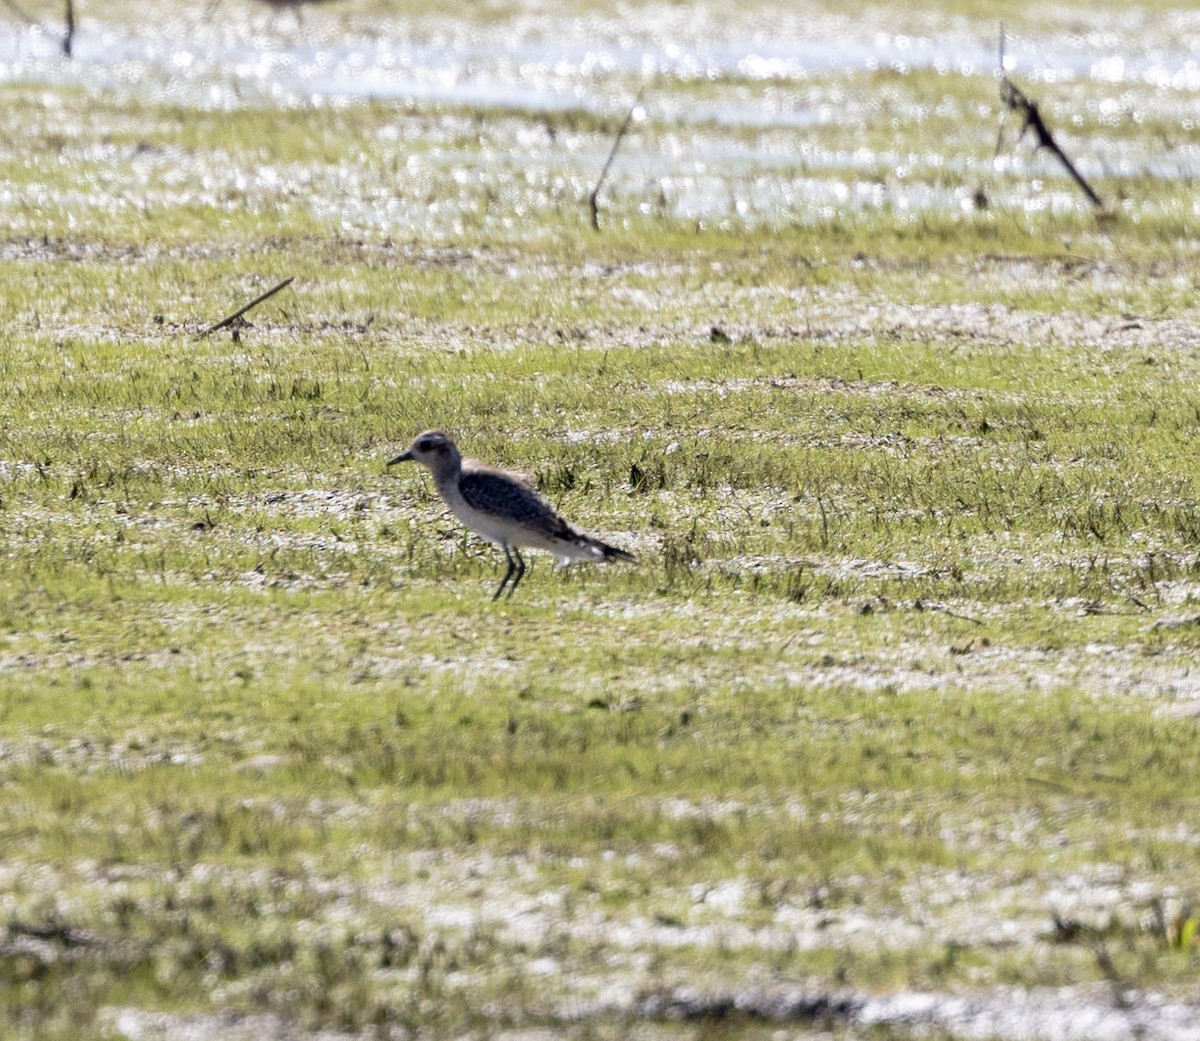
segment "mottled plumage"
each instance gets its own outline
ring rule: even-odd
[[[498,598],[512,578],[509,597],[525,573],[525,564],[518,547],[541,549],[556,555],[560,567],[580,560],[607,561],[614,560],[635,561],[633,554],[609,545],[573,527],[535,490],[524,476],[469,459],[463,459],[453,441],[442,431],[432,430],[418,435],[406,451],[389,461],[388,465],[414,460],[430,469],[440,496],[459,520],[470,530],[503,549],[509,566],[492,599]]]
[[[472,508],[485,513],[504,516],[515,524],[531,528],[544,533],[569,538],[571,534],[570,526],[555,512],[551,506],[530,487],[511,475],[477,466],[469,468],[465,466],[459,478],[458,487],[463,497]]]

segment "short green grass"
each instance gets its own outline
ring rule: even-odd
[[[6,234],[0,244],[0,842],[0,1025],[15,1037],[122,1037],[121,1014],[271,1015],[289,1029],[375,1036],[475,1036],[539,1027],[576,1036],[707,1036],[702,1028],[632,1023],[637,996],[680,985],[869,993],[1122,983],[1189,1001],[1198,953],[1188,911],[1200,890],[1193,660],[1200,637],[1200,391],[1191,185],[1150,177],[1104,182],[1115,216],[1038,210],[1024,175],[973,165],[950,186],[991,196],[989,208],[717,210],[699,221],[652,197],[661,141],[723,133],[648,113],[591,232],[584,201],[616,120],[368,102],[320,111],[193,112],[134,96],[7,85],[0,120]],[[540,558],[512,601],[489,602],[502,564],[447,517],[422,471],[383,465],[420,428],[452,430],[468,453],[529,471],[567,515],[640,554],[640,565],[558,572]],[[894,73],[848,76],[843,89],[894,98],[867,128],[872,148],[931,155],[930,134],[983,162],[995,125],[903,122],[940,97],[956,113],[982,102],[980,83]],[[718,163],[732,200],[755,178],[846,179],[839,167],[741,168]],[[198,339],[205,327],[288,274],[295,284],[247,316],[251,325]],[[1096,122],[1071,132],[1151,150],[1131,125]],[[795,132],[830,155],[846,148],[845,126]],[[747,90],[736,83],[659,85],[674,99]],[[506,138],[553,129],[536,157],[510,153]],[[931,162],[909,175],[933,191],[949,183]]]

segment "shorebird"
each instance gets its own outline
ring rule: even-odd
[[[632,554],[605,543],[573,527],[532,488],[525,476],[470,459],[463,459],[453,440],[439,429],[419,433],[407,450],[387,462],[388,466],[413,460],[431,470],[439,496],[454,515],[470,530],[503,549],[508,567],[492,598],[498,599],[507,586],[510,598],[527,569],[518,547],[544,550],[557,556],[559,568],[576,561],[636,561]]]

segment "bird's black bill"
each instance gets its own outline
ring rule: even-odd
[[[388,461],[386,466],[390,466],[407,461],[411,461],[413,457],[410,451],[405,451],[405,452]]]

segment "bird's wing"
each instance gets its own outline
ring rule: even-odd
[[[508,517],[516,523],[555,537],[571,538],[575,533],[562,517],[518,475],[490,469],[479,468],[463,472],[459,481],[459,490],[468,505],[479,511]]]
[[[495,466],[474,458],[462,458],[461,471],[464,476],[476,474],[492,476],[524,485],[536,493],[537,477],[532,471],[516,470]]]

